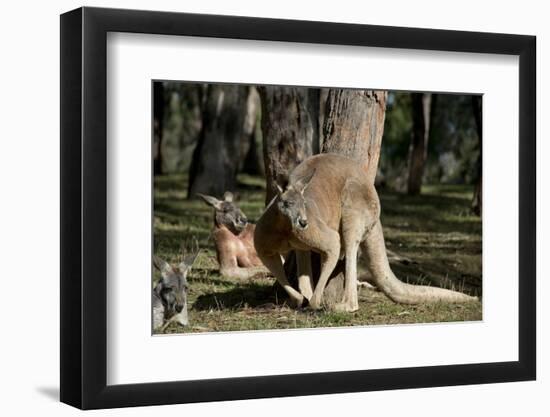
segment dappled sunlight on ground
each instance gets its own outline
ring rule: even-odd
[[[316,312],[306,309],[296,310],[288,307],[283,293],[274,288],[274,279],[267,277],[241,282],[219,276],[213,241],[210,237],[213,214],[211,208],[201,201],[186,201],[187,178],[183,175],[168,175],[155,178],[154,245],[156,254],[169,261],[177,262],[182,243],[192,237],[197,239],[202,250],[189,277],[189,311],[190,327],[185,329],[174,323],[168,327],[165,333],[299,328],[381,324],[469,321],[481,319],[481,303],[453,304],[435,304],[415,306],[396,305],[376,290],[365,288],[359,290],[360,310],[354,313]],[[473,188],[469,186],[424,186],[422,195],[414,197],[379,190],[382,207],[382,220],[387,248],[414,261],[408,264],[392,263],[394,271],[400,280],[463,290],[472,294],[481,295],[481,220],[469,212]],[[260,217],[264,207],[264,179],[242,176],[238,194],[240,207],[253,222]],[[359,273],[364,273],[364,263],[359,259]]]

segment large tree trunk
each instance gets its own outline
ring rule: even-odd
[[[416,195],[420,194],[421,189],[425,163],[427,158],[427,154],[430,126],[431,107],[432,95],[428,93],[411,93],[413,128],[409,150],[408,178],[407,191],[409,195]]]
[[[204,103],[202,129],[197,145],[193,154],[193,158],[190,170],[189,180],[188,197],[193,199],[197,193],[220,196],[226,191],[234,191],[236,187],[236,177],[241,158],[240,148],[244,125],[249,87],[234,85],[217,85],[213,84],[208,87]]]
[[[315,153],[318,153],[320,144],[319,140],[320,132],[319,117],[320,109],[320,95],[311,89],[288,87],[267,86],[259,88],[261,103],[264,162],[266,179],[266,206],[276,194],[276,184],[284,178],[300,163]],[[285,270],[293,286],[297,288],[296,261],[295,253],[292,252],[286,256]]]
[[[383,91],[330,89],[327,97],[323,130],[324,141],[322,149],[322,153],[337,153],[357,160],[363,163],[365,173],[374,185],[379,160],[384,126],[387,92]],[[324,303],[330,307],[342,301],[344,287],[344,274],[345,270],[344,261],[339,261],[327,285],[324,296]],[[320,260],[319,256],[315,254],[312,258],[312,267],[314,271],[314,282],[316,283],[318,279]]]
[[[384,122],[387,93],[383,91],[331,89],[328,94],[325,113],[323,153],[335,153],[359,160],[363,163],[366,174],[373,183],[376,175],[380,153]]]
[[[284,177],[301,162],[313,154],[313,143],[316,139],[314,125],[318,120],[312,120],[308,90],[304,88],[269,86],[263,86],[259,88],[261,100],[264,163],[266,175],[266,204],[268,204],[276,194],[276,182]]]
[[[482,214],[482,96],[472,96],[472,102],[474,115],[476,123],[477,130],[479,143],[479,155],[477,163],[477,179],[476,186],[472,203],[472,210],[476,215],[481,216]]]
[[[163,173],[162,154],[162,147],[161,149],[163,130],[164,108],[165,103],[164,96],[164,87],[163,82],[154,82],[153,85],[153,175],[159,175]]]

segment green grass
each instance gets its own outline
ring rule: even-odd
[[[178,261],[181,244],[192,237],[197,239],[202,250],[188,278],[190,289],[188,296],[190,326],[186,328],[171,323],[164,333],[180,333],[212,331],[237,331],[391,324],[482,320],[481,302],[454,305],[441,303],[412,306],[397,305],[376,290],[365,288],[359,290],[360,310],[354,313],[339,313],[328,311],[296,310],[288,307],[284,294],[274,289],[274,278],[258,278],[244,283],[219,276],[214,244],[210,236],[213,212],[204,202],[186,200],[187,178],[183,175],[168,175],[155,178],[154,211],[154,237],[155,253],[168,261]],[[397,263],[391,266],[397,276],[404,281],[460,289],[473,294],[481,295],[481,220],[471,214],[469,208],[472,196],[472,186],[438,186],[424,186],[421,196],[413,197],[380,190],[383,224],[387,247],[399,255],[409,258],[415,262],[408,265]],[[240,207],[253,222],[260,217],[264,206],[264,179],[239,176]],[[365,266],[360,257],[359,272],[364,272]]]

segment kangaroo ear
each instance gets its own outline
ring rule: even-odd
[[[196,260],[200,252],[200,249],[198,252],[190,254],[184,256],[183,260],[179,265],[180,269],[182,270],[191,268],[194,263]]]
[[[303,177],[299,178],[295,183],[294,185],[295,189],[299,191],[302,195],[303,194],[309,185],[314,176],[315,172],[315,169],[308,174]]]
[[[289,179],[287,174],[283,173],[279,173],[276,178],[275,184],[276,186],[277,191],[279,195],[283,193],[288,189],[289,183]]]
[[[154,255],[153,256],[153,263],[154,265],[163,275],[172,271],[172,269],[170,265],[165,261],[158,257]]]
[[[233,202],[234,198],[234,196],[232,192],[228,191],[226,191],[223,196],[224,197],[224,201],[229,202]]]
[[[200,194],[201,193],[196,193],[196,195],[203,199],[207,204],[213,207],[218,210],[222,208],[221,207],[222,201],[219,200],[214,197],[206,195]]]

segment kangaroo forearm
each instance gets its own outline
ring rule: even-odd
[[[260,275],[264,275],[269,274],[269,270],[264,266],[260,266],[244,268],[236,266],[225,268],[220,268],[220,272],[222,276],[230,278],[244,279],[248,279]]]

